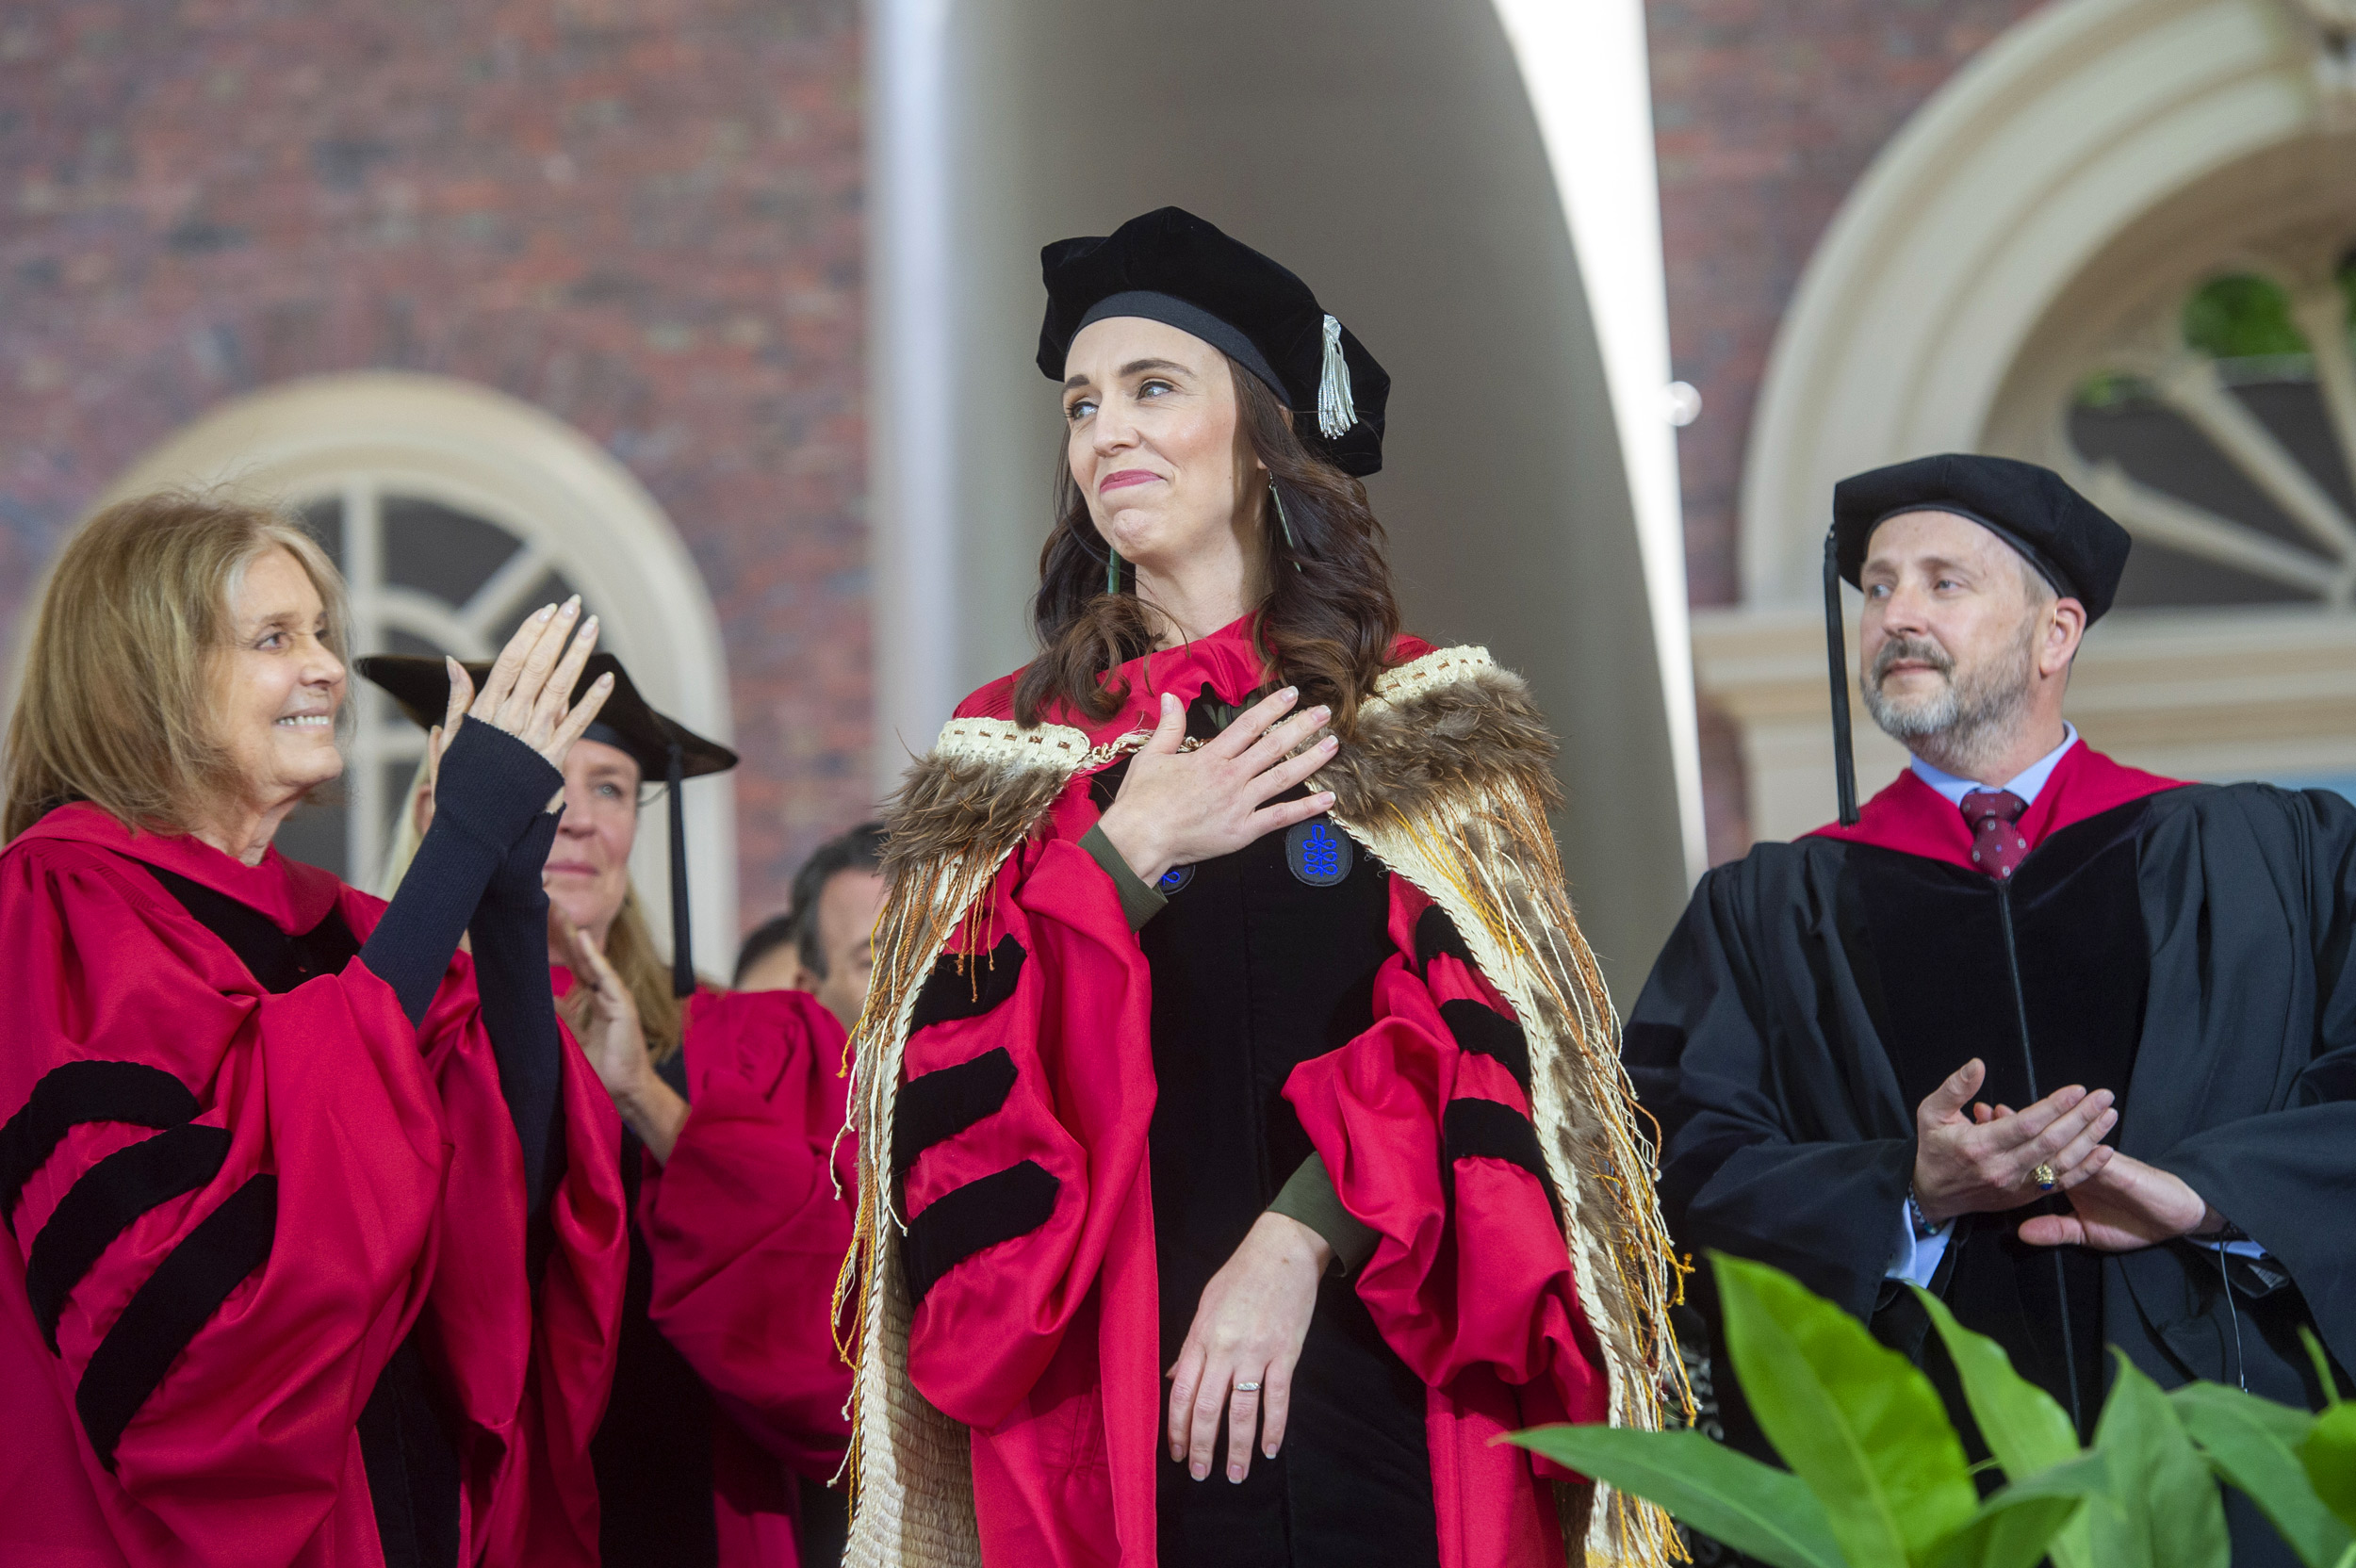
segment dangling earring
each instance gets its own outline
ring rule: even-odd
[[[1277,516],[1287,550],[1291,552],[1296,571],[1303,571],[1299,556],[1299,548],[1289,526],[1280,493],[1272,477],[1268,484],[1268,493]]]
[[[1120,591],[1119,581],[1121,559],[1117,551],[1107,541],[1108,551],[1105,592],[1107,596],[1117,596]]]

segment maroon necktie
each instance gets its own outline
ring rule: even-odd
[[[1973,835],[1972,862],[1977,869],[1998,880],[2007,880],[2030,849],[2027,841],[2015,825],[2026,808],[2026,802],[2006,790],[1974,790],[1964,794],[1958,805]]]

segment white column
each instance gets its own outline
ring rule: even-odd
[[[1634,511],[1669,736],[1688,881],[1697,878],[1707,865],[1677,456],[1668,413],[1669,347],[1658,187],[1649,97],[1649,67],[1642,0],[1496,0],[1497,12],[1514,52],[1551,165],[1601,351]]]
[[[957,588],[953,299],[947,39],[950,0],[870,0],[870,234],[871,354],[867,405],[870,449],[870,529],[875,700],[872,767],[879,796],[896,786],[910,752],[924,752],[961,694],[956,682],[959,608]]]

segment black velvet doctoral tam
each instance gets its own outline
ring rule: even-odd
[[[1296,429],[1306,446],[1345,472],[1361,477],[1379,471],[1390,377],[1348,327],[1335,327],[1354,419],[1346,429],[1328,433],[1317,417],[1325,377],[1327,313],[1308,286],[1284,267],[1181,208],[1170,205],[1131,220],[1109,237],[1072,237],[1051,243],[1041,251],[1042,277],[1049,296],[1036,361],[1044,375],[1060,383],[1072,342],[1085,325],[1108,317],[1128,316],[1161,321],[1210,343],[1254,374],[1298,415]]]
[[[2083,497],[2052,470],[2025,462],[1976,454],[1947,453],[1881,467],[1842,480],[1834,489],[1835,546],[1840,578],[1857,586],[1872,533],[1879,524],[1904,513],[1927,510],[1953,513],[1987,527],[2027,559],[2059,594],[2081,600],[2090,624],[2109,610],[2129,554],[2131,538],[2126,530]]]

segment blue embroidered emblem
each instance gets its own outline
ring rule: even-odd
[[[1295,878],[1311,887],[1331,887],[1348,878],[1355,860],[1352,841],[1332,825],[1329,819],[1322,817],[1293,825],[1286,838],[1286,862]]]
[[[1166,898],[1174,895],[1188,886],[1195,874],[1195,867],[1190,864],[1170,867],[1154,885],[1156,890]]]

